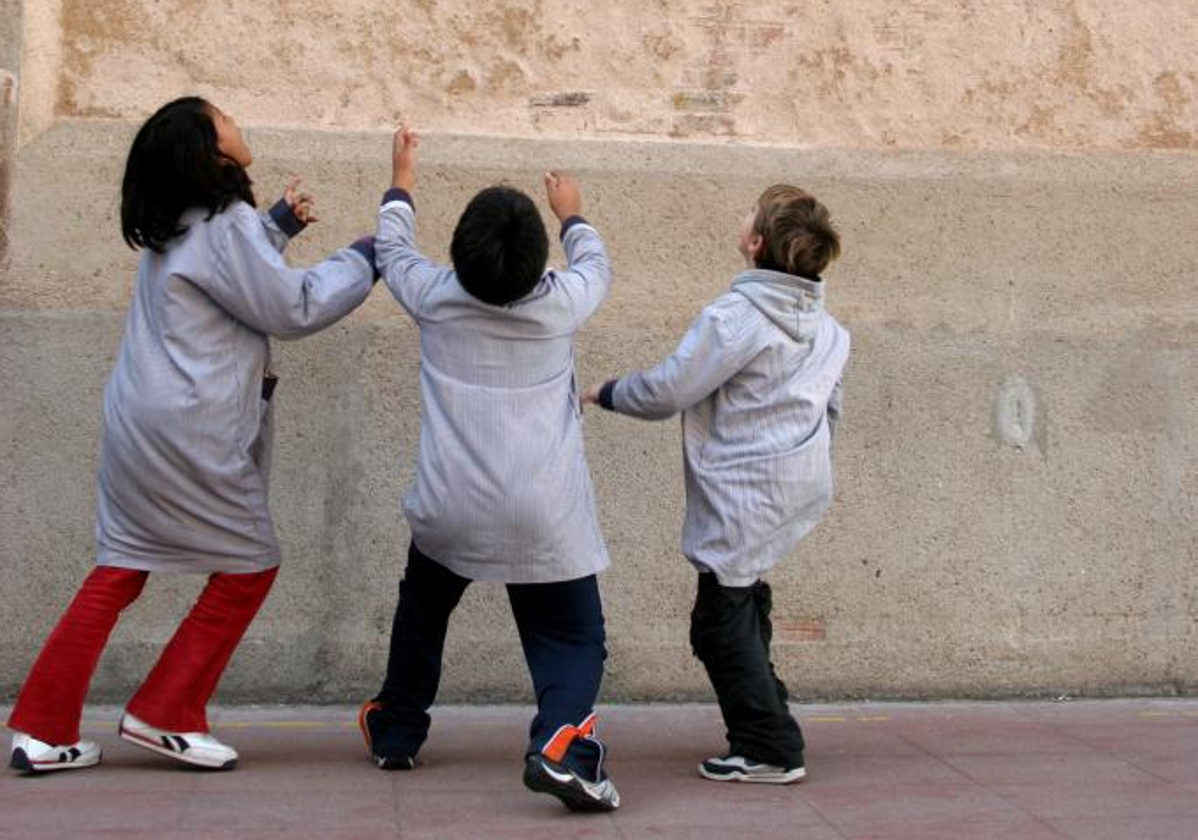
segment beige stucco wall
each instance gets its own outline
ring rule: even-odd
[[[1198,679],[1195,500],[1198,496],[1198,157],[1195,94],[1198,15],[1190,2],[661,3],[255,2],[0,0],[0,198],[8,172],[7,208],[0,220],[0,594],[0,694],[10,696],[89,563],[100,394],[119,341],[137,257],[119,242],[117,189],[131,132],[164,99],[198,90],[247,124],[263,201],[300,173],[322,201],[323,221],[296,243],[290,258],[309,262],[372,226],[374,204],[387,179],[388,127],[402,117],[424,130],[420,242],[442,259],[455,217],[475,189],[502,180],[533,191],[547,166],[576,170],[585,184],[588,215],[606,235],[618,273],[612,296],[579,339],[579,377],[587,382],[659,359],[737,268],[734,225],[760,188],[779,179],[800,182],[829,203],[845,237],[845,256],[828,274],[832,309],[854,334],[846,423],[837,448],[838,498],[831,516],[775,574],[779,668],[800,696],[932,696],[1193,691]],[[418,424],[416,333],[382,288],[357,314],[319,337],[277,347],[283,377],[272,498],[286,555],[284,575],[223,684],[227,700],[347,700],[369,692],[380,674],[406,532],[397,501],[411,474]],[[705,697],[707,687],[685,644],[692,574],[676,554],[682,499],[677,427],[588,413],[585,434],[614,568],[602,578],[612,649],[606,689],[610,698]],[[445,698],[528,698],[515,636],[500,587],[470,592],[450,636]],[[122,699],[172,630],[199,581],[159,580],[120,625],[96,680],[96,697]]]
[[[586,2],[582,0],[507,0],[503,2],[344,0],[234,0],[219,4],[194,0],[61,0],[64,26],[55,113],[61,116],[137,117],[176,92],[199,86],[256,125],[351,130],[379,128],[404,116],[430,131],[465,131],[479,135],[736,138],[808,148],[1125,149],[1198,149],[1194,44],[1198,42],[1198,16],[1192,0],[949,0],[739,3],[710,0]]]

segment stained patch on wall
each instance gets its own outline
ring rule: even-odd
[[[15,116],[17,97],[17,77],[12,73],[0,68],[0,267],[6,265],[9,248],[9,227],[10,157],[14,148],[13,139],[15,135]]]

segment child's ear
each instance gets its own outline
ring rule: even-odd
[[[749,258],[754,264],[758,264],[760,254],[764,251],[765,245],[765,241],[763,236],[757,233],[753,233],[750,237],[748,243]]]

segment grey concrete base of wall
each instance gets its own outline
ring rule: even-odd
[[[797,697],[962,697],[1058,694],[1191,693],[1198,687],[1198,578],[1194,575],[1198,450],[1197,178],[1193,156],[1047,157],[844,154],[787,149],[429,137],[418,192],[422,244],[443,259],[455,216],[473,191],[501,179],[534,190],[540,171],[558,166],[579,171],[587,191],[587,214],[606,235],[618,273],[613,295],[578,340],[579,379],[586,383],[653,362],[670,350],[704,302],[720,293],[737,267],[734,226],[763,186],[782,180],[800,183],[828,202],[844,234],[846,257],[828,273],[831,308],[853,333],[854,349],[836,458],[838,496],[831,515],[775,573],[775,660]],[[136,257],[119,245],[116,190],[132,126],[124,123],[63,123],[18,152],[13,183],[10,264],[0,283],[0,698],[12,698],[46,635],[92,562],[93,486],[102,389],[118,345]],[[276,346],[281,373],[272,503],[285,552],[284,572],[221,685],[225,702],[350,701],[369,695],[380,681],[407,535],[398,503],[412,472],[419,421],[417,334],[381,286],[362,311],[317,338]],[[702,698],[710,691],[686,641],[694,574],[677,553],[682,495],[677,421],[649,424],[591,411],[586,417],[587,446],[614,568],[601,577],[611,648],[604,695],[611,700]],[[250,133],[262,201],[293,171],[305,175],[322,200],[324,220],[297,245],[292,260],[309,261],[372,226],[373,208],[387,176],[387,136]],[[471,588],[451,625],[442,699],[486,701],[529,699],[531,692],[502,586]],[[95,680],[93,699],[118,702],[128,696],[198,592],[200,578],[158,576],[118,626]]]

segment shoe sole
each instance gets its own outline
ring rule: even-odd
[[[786,773],[767,773],[752,774],[737,770],[733,770],[726,773],[717,773],[706,769],[703,765],[699,765],[699,772],[702,777],[712,781],[769,784],[782,785],[799,783],[806,778],[805,768],[797,768]]]
[[[221,763],[199,759],[169,749],[155,742],[151,739],[120,727],[118,733],[120,738],[131,744],[155,753],[171,758],[188,765],[210,770],[223,771],[235,769],[237,765],[238,759],[234,758]]]
[[[618,809],[618,798],[615,803],[597,800],[586,792],[579,781],[571,776],[568,781],[563,779],[555,778],[538,758],[534,756],[527,759],[523,779],[525,786],[533,792],[546,793],[555,796],[570,810],[580,812],[610,812]]]
[[[383,770],[392,771],[407,771],[415,769],[415,760],[409,757],[392,757],[376,755],[372,753],[372,757],[378,767]]]
[[[102,753],[98,752],[94,757],[78,759],[72,762],[33,762],[23,748],[18,748],[11,753],[9,767],[14,770],[29,774],[36,774],[52,772],[62,770],[79,769],[97,765],[101,761]]]

